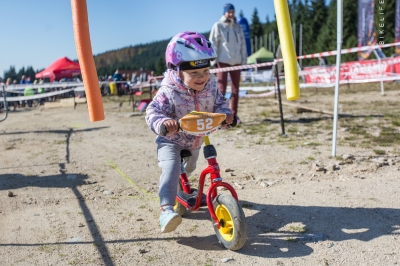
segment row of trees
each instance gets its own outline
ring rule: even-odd
[[[333,0],[327,5],[325,0],[292,0],[289,5],[291,18],[294,28],[296,43],[296,53],[300,54],[299,47],[300,24],[302,27],[302,49],[301,53],[302,55],[332,50],[336,50],[337,12],[337,1]],[[164,59],[165,49],[170,39],[145,44],[141,44],[110,51],[94,56],[97,71],[99,75],[112,75],[116,69],[127,70],[137,70],[141,68],[149,70],[153,70],[159,75],[165,71],[165,63]],[[376,29],[384,30],[384,33],[379,35],[387,43],[394,42],[395,0],[375,0],[375,21]],[[357,46],[358,0],[345,0],[343,3],[343,48],[348,48]],[[279,42],[276,18],[271,20],[267,15],[266,22],[262,23],[258,14],[257,8],[255,8],[250,23],[251,39],[265,40],[267,36],[274,36],[273,42],[276,46],[271,49],[275,50]],[[10,67],[10,70],[4,73],[4,79],[10,77],[19,79],[23,74],[31,76],[32,81],[35,75],[32,67],[24,68],[16,72],[14,67]],[[357,53],[352,53],[341,56],[344,62],[357,60]],[[303,66],[316,65],[318,59],[309,59],[301,61]],[[394,48],[388,48],[383,51],[387,56],[391,56],[394,52]],[[378,26],[379,21],[384,15],[384,28]],[[335,57],[330,57],[327,61],[331,64],[335,64]],[[207,38],[210,32],[204,33]],[[265,42],[262,44],[268,48]],[[384,11],[382,16],[382,7]],[[377,9],[378,5],[381,9]]]
[[[35,76],[35,74],[39,71],[35,71],[32,66],[28,66],[27,68],[23,67],[19,70],[17,72],[14,66],[10,66],[9,70],[4,71],[4,77],[3,75],[4,83],[9,77],[13,82],[15,79],[18,85],[23,75],[25,75],[25,77],[30,77],[32,81],[34,80]]]

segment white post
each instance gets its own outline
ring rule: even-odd
[[[384,88],[382,78],[382,74],[383,72],[381,63],[381,59],[377,52],[376,53],[376,49],[373,50],[373,51],[375,55],[378,60],[380,73],[381,81],[380,79],[381,95],[384,95]]]
[[[274,31],[272,31],[272,52],[275,52],[275,48],[274,35]]]
[[[333,126],[332,149],[332,156],[335,157],[336,155],[336,149],[337,131],[338,109],[339,94],[340,76],[341,51],[342,43],[343,17],[342,19],[343,7],[343,0],[338,0],[337,3],[337,44],[336,67],[336,77],[335,92],[334,113]]]
[[[268,45],[267,34],[265,34],[264,37],[264,46],[267,50],[268,49]]]
[[[295,51],[296,53],[296,25],[297,24],[293,23],[292,29],[293,33],[292,31],[293,35],[294,45]]]
[[[273,51],[272,42],[272,32],[270,32],[269,35],[269,51],[275,52]]]

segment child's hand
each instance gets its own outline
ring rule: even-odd
[[[226,114],[226,119],[224,120],[228,123],[226,124],[232,124],[234,117],[234,115],[232,114]]]
[[[179,127],[178,128],[178,124],[175,120],[171,119],[169,120],[164,121],[164,123],[163,123],[166,128],[168,132],[167,136],[168,135],[169,135],[173,133],[178,131]]]

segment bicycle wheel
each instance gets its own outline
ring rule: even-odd
[[[217,217],[220,223],[220,228],[218,229],[214,226],[215,232],[219,240],[227,249],[232,250],[237,250],[242,248],[247,238],[247,225],[244,213],[238,201],[229,194],[220,194],[214,199],[213,204],[214,209]]]
[[[180,216],[184,216],[184,215],[186,211],[186,207],[181,204],[177,199],[175,202],[174,209],[174,211],[180,215]],[[183,190],[182,189],[181,185],[179,182],[178,188],[178,192]]]

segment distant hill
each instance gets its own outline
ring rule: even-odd
[[[97,68],[98,75],[112,75],[116,69],[125,70],[138,70],[142,68],[146,70],[154,70],[159,75],[163,73],[166,69],[165,62],[165,51],[170,39],[171,38],[146,44],[140,44],[133,46],[131,46],[105,52],[94,56],[94,60]],[[209,32],[201,34],[208,38]]]

